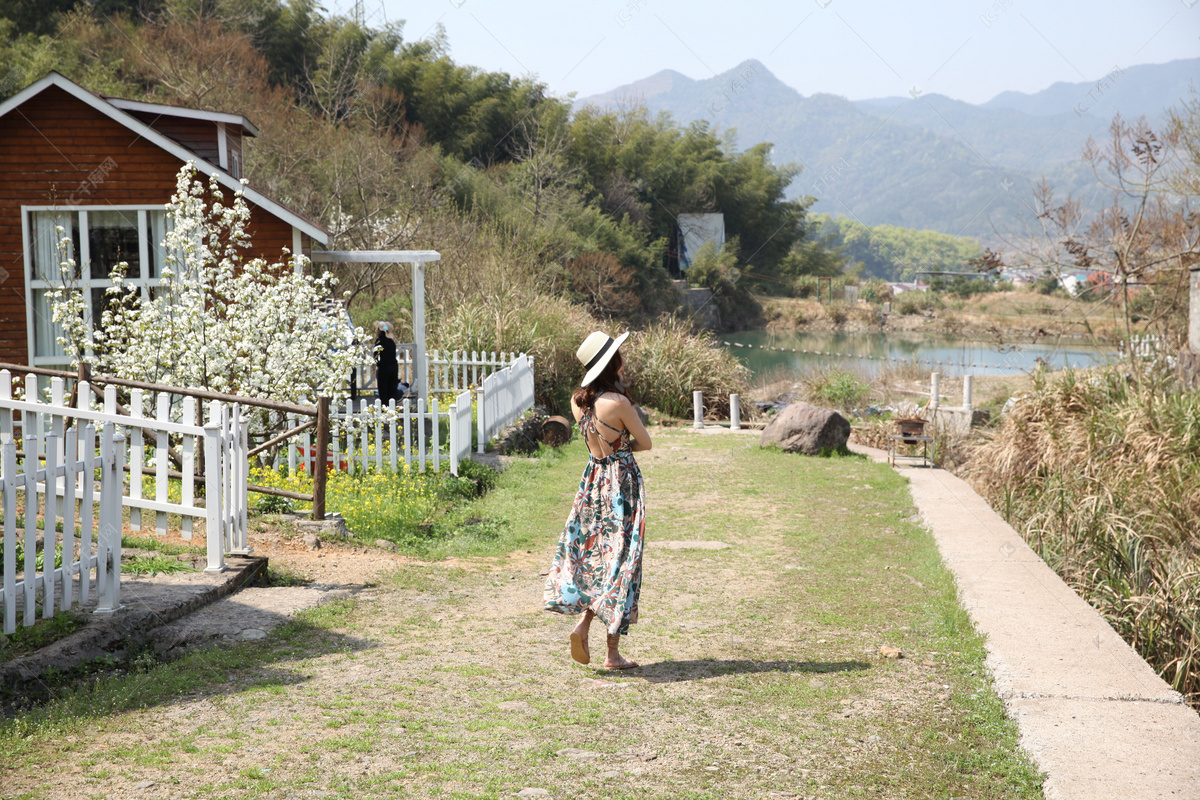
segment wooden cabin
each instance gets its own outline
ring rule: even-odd
[[[259,135],[254,125],[243,116],[100,96],[53,71],[0,104],[0,361],[65,368],[70,362],[56,342],[58,333],[51,319],[47,293],[61,286],[58,226],[71,238],[71,254],[80,266],[80,281],[89,304],[100,304],[112,268],[122,260],[130,265],[127,282],[151,291],[161,274],[167,203],[175,190],[178,171],[188,161],[194,161],[200,174],[213,175],[232,192],[242,190],[252,213],[247,228],[253,244],[249,256],[274,261],[284,260],[283,248],[311,255],[314,243],[328,245],[330,232],[267,196],[241,185],[243,139]]]

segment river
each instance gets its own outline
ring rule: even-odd
[[[872,375],[883,363],[912,361],[948,376],[994,374],[1016,374],[1031,371],[1043,362],[1050,369],[1099,365],[1115,355],[1115,348],[1094,346],[1076,341],[1066,344],[1049,340],[1034,343],[1006,344],[962,336],[897,332],[883,333],[789,332],[745,331],[718,335],[718,339],[757,376],[781,369],[801,371],[815,365],[855,367]]]

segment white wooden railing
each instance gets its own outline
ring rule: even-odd
[[[0,493],[3,511],[3,550],[0,607],[5,635],[15,632],[18,622],[27,627],[35,624],[39,590],[41,594],[41,619],[52,617],[56,612],[69,610],[75,602],[88,603],[94,582],[99,601],[96,613],[112,613],[119,609],[122,519],[120,498],[124,461],[124,442],[112,422],[105,422],[98,451],[94,424],[70,428],[62,438],[52,433],[44,437],[45,467],[39,467],[39,440],[35,437],[25,437],[21,454],[10,432],[0,443]],[[24,494],[23,563],[17,565],[17,491]],[[37,518],[41,512],[44,520],[42,570],[37,569]],[[57,484],[63,488],[63,501],[60,506],[57,492],[44,490]],[[94,493],[95,469],[101,470],[100,493]],[[63,523],[60,545],[55,523],[61,515]],[[79,539],[75,539],[77,517],[79,522]],[[61,566],[55,563],[61,550]],[[98,510],[93,498],[99,498]]]
[[[478,353],[473,351],[469,354],[465,351],[441,351],[435,350],[427,355],[431,392],[438,393],[459,392],[466,388],[479,386],[481,381],[507,367],[519,357],[516,353]]]
[[[442,459],[449,459],[451,473],[457,475],[459,463],[471,450],[472,393],[468,390],[459,394],[444,411],[437,396],[428,399],[392,401],[385,407],[378,401],[346,400],[344,406],[331,414],[331,433],[329,450],[326,455],[328,468],[335,471],[360,472],[391,470],[425,471],[429,465],[440,471]],[[286,458],[289,471],[301,470],[313,475],[316,455],[312,433],[307,431],[298,435],[287,448],[276,456],[275,466],[280,467]],[[448,441],[442,442],[441,422],[445,418],[449,423]],[[293,426],[300,421],[288,419]]]
[[[131,389],[129,415],[118,413],[116,386],[105,386],[102,410],[92,408],[92,391],[87,381],[78,381],[74,408],[65,398],[65,384],[63,378],[51,378],[49,403],[40,399],[36,375],[26,375],[23,400],[14,400],[11,372],[0,369],[0,439],[33,441],[38,458],[46,458],[46,436],[54,435],[57,461],[62,462],[68,419],[101,426],[111,421],[122,435],[122,462],[129,475],[128,486],[122,479],[119,505],[130,508],[130,530],[141,530],[146,512],[151,514],[156,532],[166,533],[168,513],[181,516],[181,537],[192,539],[194,518],[206,520],[207,571],[223,571],[225,553],[250,553],[247,538],[248,424],[238,403],[209,402],[207,425],[198,422],[196,398],[184,396],[173,402],[169,391],[157,392],[154,417],[145,417],[145,399],[141,390]],[[178,441],[180,501],[170,500],[170,437]],[[196,498],[197,442],[204,446],[204,500]],[[147,474],[154,478],[154,497],[144,497],[143,482]],[[55,488],[56,495],[63,496],[66,488],[60,482]]]
[[[485,443],[507,426],[514,422],[534,405],[534,382],[532,356],[522,354],[507,367],[494,373],[483,380],[476,392],[477,398],[478,452],[484,452]]]
[[[423,395],[456,393],[470,387],[478,386],[481,380],[510,365],[518,357],[516,353],[449,351],[432,350],[425,356],[429,374],[429,391],[423,391],[417,386],[418,392]],[[413,383],[414,362],[411,344],[399,343],[397,347],[397,357],[400,379],[409,385]],[[371,361],[357,367],[357,390],[378,391],[375,363]]]
[[[478,430],[478,451],[482,453],[488,440],[534,405],[532,357],[523,354],[493,355],[468,359],[459,352],[440,362],[448,368],[430,367],[442,385],[459,385],[458,393],[447,408],[438,396],[390,402],[385,408],[378,400],[346,400],[343,406],[332,413],[330,447],[325,457],[330,470],[367,472],[400,469],[425,471],[428,465],[440,471],[442,459],[449,459],[451,472],[457,476],[460,462],[470,454],[474,429]],[[312,430],[300,432],[286,448],[277,453],[274,464],[277,469],[285,463],[291,473],[298,469],[313,475],[316,455]],[[486,373],[473,393],[468,382],[482,373]],[[443,441],[440,422],[445,418],[449,424],[447,441]],[[288,427],[296,427],[302,420],[293,416],[288,418]],[[439,356],[435,350],[429,361],[432,365]],[[492,370],[503,362],[506,366]]]

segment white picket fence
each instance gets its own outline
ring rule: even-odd
[[[478,387],[484,379],[506,368],[518,359],[518,353],[478,353],[473,351],[468,355],[466,351],[442,351],[434,350],[426,357],[429,366],[431,391],[435,393],[459,392],[469,387]]]
[[[519,357],[516,353],[449,351],[432,350],[426,356],[430,391],[421,393],[426,395],[456,393],[468,388],[478,386],[482,380],[508,366]],[[397,357],[400,379],[411,385],[414,371],[412,345],[402,344],[397,345]],[[378,390],[375,366],[373,361],[358,366],[358,390]]]
[[[124,442],[112,422],[105,422],[98,452],[94,424],[70,428],[62,439],[54,433],[45,436],[45,467],[38,467],[38,439],[25,437],[21,454],[10,432],[0,443],[0,491],[3,513],[3,556],[0,601],[4,634],[15,632],[21,610],[20,624],[27,627],[35,624],[39,590],[41,594],[41,619],[52,617],[56,612],[70,610],[76,601],[89,603],[93,582],[99,599],[97,613],[112,613],[120,608],[121,539],[122,521],[120,498],[124,461]],[[23,561],[17,565],[17,492],[24,492]],[[43,567],[37,568],[37,518],[42,512],[44,521]],[[57,484],[64,488],[61,506],[57,492],[44,489]],[[99,494],[94,492],[96,468],[101,472]],[[60,543],[55,522],[61,515],[63,523]],[[75,536],[78,516],[80,537]],[[99,497],[98,510],[92,498]],[[61,565],[55,562],[61,551]]]
[[[198,517],[206,521],[207,571],[223,571],[225,553],[250,553],[247,540],[248,425],[238,404],[209,403],[209,424],[199,425],[195,398],[157,392],[154,417],[146,417],[143,391],[131,390],[128,415],[119,413],[115,386],[105,386],[102,411],[92,407],[92,390],[87,381],[78,381],[74,408],[67,402],[63,378],[51,378],[49,403],[40,398],[36,376],[26,375],[24,399],[14,400],[11,372],[0,369],[0,442],[23,442],[22,476],[34,470],[31,464],[61,465],[109,456],[121,462],[121,480],[98,492],[90,485],[90,471],[83,469],[70,481],[58,466],[60,478],[40,481],[25,500],[34,518],[39,507],[38,493],[46,495],[44,503],[63,518],[64,535],[75,527],[64,518],[79,511],[80,519],[89,516],[90,502],[115,505],[118,555],[123,506],[130,508],[130,528],[140,530],[146,513],[152,514],[154,530],[165,534],[169,514],[180,515],[183,538],[193,537],[193,520]],[[177,439],[182,472],[179,501],[170,499],[170,437]],[[87,430],[112,424],[117,454],[110,454],[85,436]],[[204,501],[196,499],[196,458],[198,441],[204,449]],[[147,474],[154,478],[154,497],[144,497],[143,480]],[[17,472],[5,463],[0,477],[7,483]],[[73,462],[66,454],[73,441],[78,457]],[[6,572],[2,593],[16,580]],[[16,518],[5,509],[5,527]],[[47,512],[46,526],[53,529],[55,520]],[[53,548],[43,560],[53,562]],[[72,579],[84,580],[77,568]],[[26,560],[33,548],[26,546]]]
[[[331,414],[332,428],[327,463],[331,470],[366,472],[403,469],[425,471],[429,465],[440,471],[442,459],[448,459],[451,472],[457,476],[460,462],[470,455],[475,422],[478,433],[478,451],[483,453],[486,442],[534,405],[532,357],[524,354],[497,357],[493,354],[486,359],[447,361],[456,371],[441,374],[442,384],[459,382],[461,389],[447,408],[435,397],[390,402],[386,408],[377,401],[347,399],[343,407]],[[292,443],[276,454],[274,465],[277,469],[286,461],[289,473],[300,469],[311,475],[316,462],[315,435],[311,429],[296,436]],[[502,360],[508,365],[486,374],[474,392],[465,381],[479,374],[463,372],[463,367],[490,369]],[[442,441],[441,420],[448,420],[448,441]],[[288,416],[287,427],[296,427],[303,421],[298,417]]]
[[[448,460],[452,474],[458,475],[459,463],[470,453],[472,434],[472,392],[468,389],[458,394],[443,412],[437,396],[430,399],[427,407],[425,399],[392,401],[385,408],[379,401],[347,400],[342,408],[332,413],[330,446],[326,455],[328,468],[335,471],[360,472],[391,470],[425,471],[429,465],[439,472],[443,458]],[[275,459],[276,469],[286,460],[289,472],[301,470],[313,475],[316,456],[314,444],[315,434],[310,430],[298,435]],[[445,418],[449,424],[448,441],[442,442],[441,422]],[[288,425],[293,428],[301,422],[300,417],[288,417]]]
[[[486,377],[476,391],[477,399],[478,452],[483,453],[486,442],[525,413],[534,403],[533,357],[523,354],[506,367]]]

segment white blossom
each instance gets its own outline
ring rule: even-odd
[[[323,300],[332,296],[335,281],[328,272],[316,277],[305,273],[310,261],[302,254],[291,254],[286,264],[246,258],[250,209],[239,191],[228,205],[214,177],[205,187],[191,162],[179,172],[176,191],[167,206],[166,260],[154,298],[140,296],[138,287],[126,283],[124,264],[114,271],[108,291],[110,303],[96,329],[87,318],[84,295],[73,283],[75,262],[63,260],[64,289],[50,293],[54,321],[64,329],[60,342],[76,363],[86,359],[95,372],[117,377],[287,402],[312,403],[318,395],[331,397],[336,404],[346,396],[348,374],[366,358],[365,345],[347,344],[345,321],[324,310]],[[361,328],[353,328],[353,342],[368,341]]]

